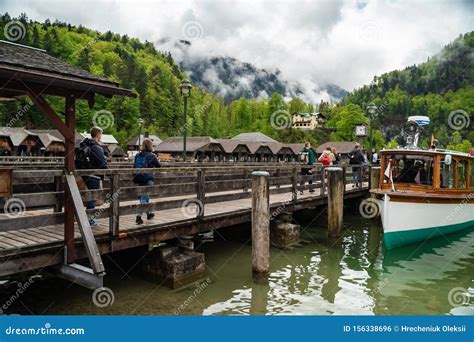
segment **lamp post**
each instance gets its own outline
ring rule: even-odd
[[[369,148],[370,158],[369,163],[372,164],[373,155],[373,151],[372,130],[373,120],[375,119],[377,112],[378,108],[374,103],[370,103],[367,107],[367,113],[368,111],[370,121],[369,126]]]
[[[139,118],[138,117],[137,122],[139,126],[139,134],[138,141],[139,151],[141,147],[141,129],[144,122],[145,121],[141,118]]]
[[[181,83],[180,87],[181,95],[183,96],[184,106],[184,111],[183,126],[184,130],[183,137],[183,161],[186,161],[186,149],[187,127],[187,99],[190,95],[192,86],[190,82],[186,80],[185,80]]]

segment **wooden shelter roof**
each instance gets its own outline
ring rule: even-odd
[[[69,93],[75,93],[78,98],[83,98],[92,101],[95,93],[110,97],[113,95],[134,96],[130,90],[119,87],[117,83],[102,77],[93,75],[85,70],[82,70],[48,54],[43,50],[0,40],[0,96],[8,98],[25,95],[27,95],[30,89],[45,95],[54,95],[63,96]]]

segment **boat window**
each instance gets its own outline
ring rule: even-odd
[[[388,155],[386,161],[387,166],[389,161],[391,161],[392,169],[392,175],[394,183],[400,183],[432,186],[433,176],[433,159],[431,156],[411,155]],[[386,171],[385,174],[389,174]],[[389,181],[387,177],[387,182]]]
[[[466,189],[467,181],[466,183],[467,176],[466,178],[467,168],[467,160],[461,160],[457,162],[457,166],[458,170],[457,174],[458,178],[458,189]]]
[[[446,164],[444,159],[442,159],[440,167],[441,171],[440,178],[440,182],[441,188],[445,188],[450,189],[454,188],[454,163],[452,163]]]

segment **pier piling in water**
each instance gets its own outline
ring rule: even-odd
[[[329,167],[325,169],[327,173],[328,206],[328,232],[330,237],[338,237],[340,236],[343,223],[343,212],[344,190],[343,169],[339,167]]]
[[[381,168],[379,167],[371,167],[370,178],[370,189],[375,189],[379,188],[380,182],[380,176]]]
[[[252,223],[252,270],[255,276],[266,275],[269,271],[269,258],[270,236],[270,231],[269,227],[270,223],[269,183],[268,181],[269,173],[264,171],[256,171],[252,173],[252,211],[251,215]]]

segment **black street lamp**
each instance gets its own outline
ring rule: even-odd
[[[187,99],[190,95],[192,86],[190,82],[186,80],[185,80],[181,83],[180,88],[182,97],[183,95],[184,105],[184,121],[183,126],[184,130],[183,139],[183,161],[186,161],[186,149],[187,127]]]
[[[372,164],[373,154],[373,150],[372,131],[373,121],[377,115],[378,109],[378,108],[374,103],[370,103],[367,107],[367,111],[369,115],[370,122],[369,123],[369,148],[370,158],[369,163]]]
[[[138,143],[138,150],[140,150],[141,146],[141,129],[144,122],[145,121],[141,118],[139,118],[138,117],[137,122],[139,126],[139,130]]]

